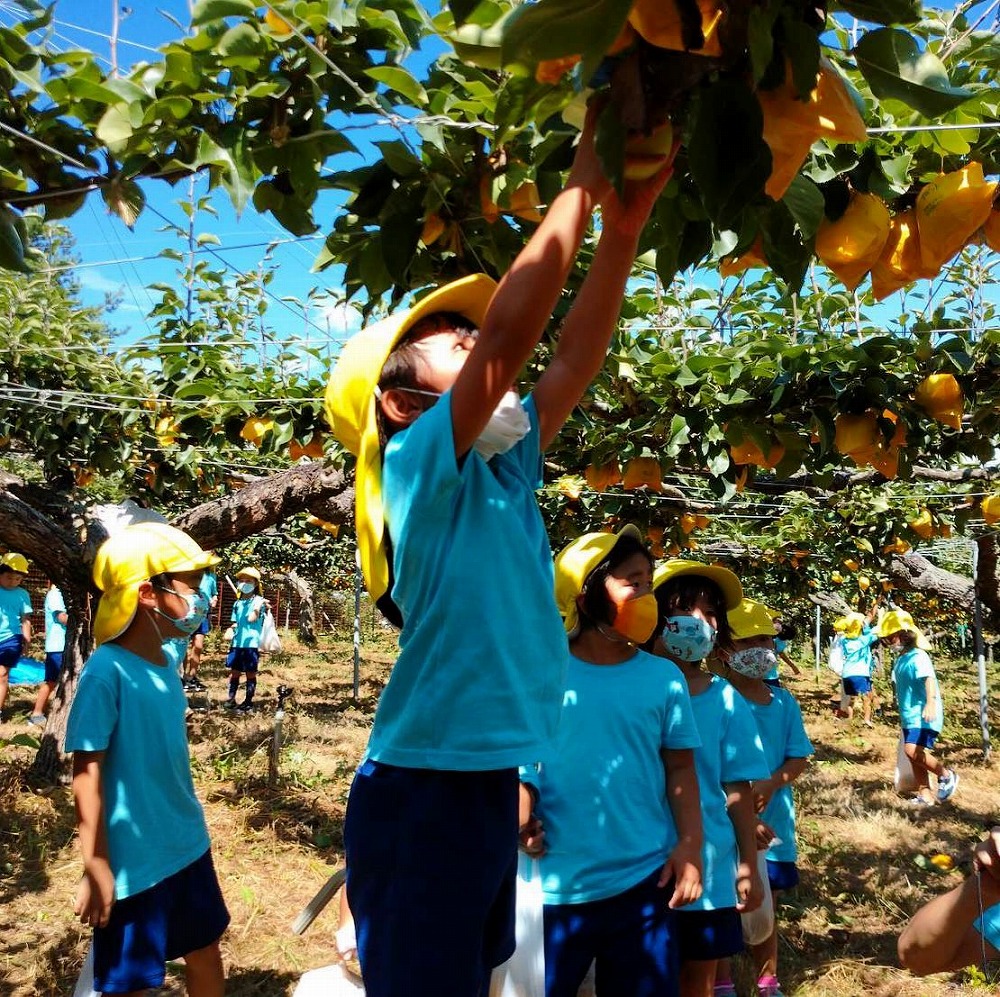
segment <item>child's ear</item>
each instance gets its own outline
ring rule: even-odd
[[[152,607],[156,606],[156,600],[155,589],[149,580],[140,583],[138,590],[138,605],[145,607]]]
[[[400,426],[409,426],[425,409],[419,395],[402,389],[389,388],[382,391],[378,401],[386,418],[391,422]]]

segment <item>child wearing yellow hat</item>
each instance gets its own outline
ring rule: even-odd
[[[933,663],[927,652],[928,644],[907,611],[894,610],[885,614],[878,624],[877,635],[896,657],[892,675],[898,705],[905,752],[912,765],[917,783],[917,792],[910,802],[915,806],[930,806],[935,802],[930,789],[929,774],[933,773],[937,780],[937,802],[945,802],[955,793],[959,780],[959,775],[931,753],[943,726],[943,705]]]
[[[225,665],[230,669],[227,699],[223,708],[251,713],[257,682],[261,636],[268,605],[260,593],[262,578],[258,568],[247,566],[236,572],[237,596],[232,609],[233,637]],[[242,673],[246,674],[244,700],[239,706],[236,701],[240,678]]]
[[[556,597],[569,638],[570,662],[555,750],[549,760],[522,773],[544,833],[545,851],[540,860],[544,910],[546,997],[575,997],[591,963],[596,960],[596,992],[676,996],[678,947],[673,911],[700,896],[702,832],[693,751],[700,743],[683,677],[673,663],[639,649],[652,636],[657,620],[657,604],[651,592],[652,560],[638,530],[630,525],[617,534],[588,534],[569,544],[556,558]]]
[[[741,915],[759,907],[764,894],[757,863],[756,818],[751,782],[771,776],[755,721],[747,703],[726,680],[700,667],[716,648],[728,649],[731,637],[726,612],[737,607],[744,596],[738,577],[726,568],[676,558],[658,566],[652,579],[659,615],[652,652],[675,663],[686,680],[701,746],[693,750],[699,786],[704,842],[702,851],[703,891],[700,898],[676,911],[680,954],[680,997],[713,997],[719,962],[744,950]]]
[[[841,643],[842,661],[841,671],[842,691],[840,714],[847,719],[852,719],[854,698],[861,696],[863,703],[863,722],[868,728],[872,726],[871,716],[874,703],[874,688],[872,678],[874,663],[872,649],[878,642],[878,635],[871,626],[875,612],[865,615],[857,612],[853,612],[834,621],[834,630],[844,638]]]
[[[30,597],[22,584],[27,575],[29,566],[26,558],[21,553],[11,552],[0,557],[0,723],[4,721],[3,712],[9,689],[9,672],[18,662],[30,644],[32,633],[30,616],[33,612]]]
[[[225,984],[219,942],[229,920],[213,866],[204,814],[194,791],[185,725],[186,701],[179,674],[163,651],[163,641],[195,632],[209,608],[198,587],[202,572],[217,561],[184,533],[161,523],[140,523],[123,528],[101,546],[94,561],[93,580],[102,593],[93,624],[96,648],[83,669],[67,723],[66,750],[73,752],[73,785],[84,870],[74,908],[83,923],[94,927],[94,989],[106,993],[144,992],[163,984],[166,960],[185,959],[188,993],[194,997],[220,997]]]
[[[642,229],[669,172],[628,186],[620,201],[601,171],[593,142],[593,113],[583,131],[566,187],[549,205],[544,218],[499,284],[480,273],[433,290],[408,310],[364,330],[344,345],[327,389],[327,414],[337,439],[355,455],[356,526],[362,569],[371,598],[401,628],[399,657],[380,700],[365,760],[354,779],[346,815],[347,888],[357,925],[360,958],[369,997],[399,997],[417,980],[434,979],[437,991],[458,997],[476,997],[490,971],[512,953],[519,766],[544,759],[557,725],[567,656],[565,638],[553,600],[551,553],[535,494],[541,482],[542,456],[604,361]],[[592,214],[601,205],[602,233],[585,279],[562,325],[551,363],[524,399],[513,390],[554,312]],[[448,849],[448,877],[427,859],[446,842],[463,844]],[[438,898],[440,916],[426,908],[429,895]]]
[[[770,777],[753,783],[755,807],[765,828],[763,836],[771,838],[766,857],[769,882],[776,914],[778,894],[798,884],[795,811],[791,785],[805,770],[813,747],[805,731],[799,704],[786,688],[769,686],[763,679],[776,662],[774,613],[761,603],[746,598],[727,614],[732,637],[732,650],[725,656],[726,676],[751,707],[764,750]],[[775,915],[775,926],[767,940],[747,947],[758,976],[758,997],[783,997],[777,973],[778,968],[777,919]],[[734,991],[717,991],[718,997],[729,997]]]

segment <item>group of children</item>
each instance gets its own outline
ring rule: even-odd
[[[797,882],[792,784],[812,750],[793,696],[763,680],[776,664],[774,614],[744,597],[737,577],[725,569],[683,561],[656,566],[635,528],[580,537],[553,561],[536,498],[545,450],[604,362],[644,223],[672,167],[615,193],[598,165],[590,115],[566,184],[499,285],[479,274],[439,288],[410,309],[362,331],[345,345],[327,390],[327,412],[336,436],[355,454],[356,529],[366,584],[385,614],[400,624],[399,657],[380,700],[368,748],[352,785],[346,816],[347,892],[368,997],[433,994],[485,997],[493,969],[513,954],[518,844],[540,856],[544,896],[545,987],[548,997],[575,997],[592,963],[599,997],[733,994],[725,961],[743,946],[741,916],[762,903],[758,850],[765,848],[772,894]],[[219,938],[228,921],[192,781],[184,732],[185,689],[164,653],[164,642],[199,632],[211,602],[201,584],[216,558],[165,524],[128,526],[100,547],[93,577],[102,594],[93,626],[98,647],[82,673],[68,728],[85,871],[75,909],[94,928],[95,983],[105,993],[134,993],[163,982],[165,960],[184,957],[191,997],[215,997],[224,991]],[[564,321],[549,366],[523,400],[513,386],[548,325],[590,220],[599,206],[602,228],[589,270]],[[751,948],[761,996],[780,997],[774,927]],[[230,702],[243,669],[252,704],[256,644],[250,639],[230,652]],[[256,625],[263,611],[247,576],[241,620]]]

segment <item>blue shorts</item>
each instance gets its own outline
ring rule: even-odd
[[[678,910],[675,916],[675,928],[682,961],[711,961],[729,957],[743,951],[745,947],[740,915],[735,907],[710,910]]]
[[[257,672],[259,663],[259,648],[237,648],[230,648],[226,662],[226,667],[231,670],[245,672]]]
[[[927,748],[933,748],[940,733],[929,728],[903,728],[903,733],[904,743],[909,744],[914,744],[920,747]]]
[[[56,652],[46,652],[44,664],[45,670],[45,677],[44,681],[47,683],[54,683],[58,682],[59,675],[62,668],[64,652]]]
[[[860,676],[843,677],[842,681],[844,693],[849,696],[862,696],[868,694],[872,689],[872,683],[870,677]]]
[[[211,629],[211,624],[209,618],[206,616],[199,627],[195,632],[195,635],[207,635]]]
[[[118,901],[113,905],[108,926],[94,929],[94,989],[103,993],[121,993],[161,986],[165,978],[165,963],[206,947],[219,939],[229,924],[229,915],[224,902],[209,850],[204,855],[183,869],[147,890]]]
[[[545,997],[575,997],[591,963],[596,961],[595,991],[602,997],[677,997],[679,956],[675,925],[676,914],[667,905],[674,886],[656,887],[661,871],[658,867],[651,875],[622,893],[605,899],[575,904],[545,904],[544,910]]]
[[[11,669],[17,664],[21,657],[24,640],[22,635],[17,634],[0,642],[0,668]]]
[[[796,863],[788,861],[774,861],[766,860],[769,884],[773,892],[791,889],[798,885],[800,879]]]
[[[490,971],[512,955],[514,943],[519,782],[517,769],[466,772],[402,768],[366,760],[359,768],[350,791],[344,830],[347,865],[347,891],[355,923],[367,997],[398,997],[403,994],[471,995],[488,992]]]

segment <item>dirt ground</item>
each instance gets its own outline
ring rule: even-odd
[[[264,665],[258,686],[262,712],[237,719],[221,711],[225,688],[221,646],[213,634],[202,673],[210,692],[194,699],[189,728],[196,785],[205,807],[221,882],[233,920],[223,944],[231,997],[288,995],[302,972],[334,961],[335,902],[302,937],[291,933],[291,922],[342,862],[342,822],[351,774],[364,746],[378,696],[393,656],[389,639],[365,633],[358,701],[354,701],[351,643],[324,637],[318,650],[305,649],[286,638],[286,651]],[[997,819],[997,767],[981,761],[974,668],[971,663],[937,659],[949,714],[941,751],[961,773],[961,786],[952,803],[913,813],[891,788],[897,733],[890,708],[872,730],[834,718],[831,707],[835,676],[809,670],[786,684],[800,699],[817,756],[798,786],[801,886],[787,897],[781,911],[780,974],[788,997],[933,997],[998,991],[976,968],[954,976],[915,980],[896,967],[895,939],[910,913],[928,898],[962,881],[972,843]],[[88,931],[75,922],[71,908],[80,866],[75,844],[72,800],[67,787],[35,789],[23,780],[33,750],[9,743],[13,735],[26,732],[33,690],[15,686],[8,704],[13,718],[0,731],[0,997],[39,997],[71,993],[87,947]],[[276,686],[292,685],[278,783],[269,787],[267,758]],[[183,994],[183,968],[172,966],[163,994]],[[943,873],[926,860],[938,852],[954,857],[956,870]],[[740,993],[749,995],[747,975],[739,974]]]

